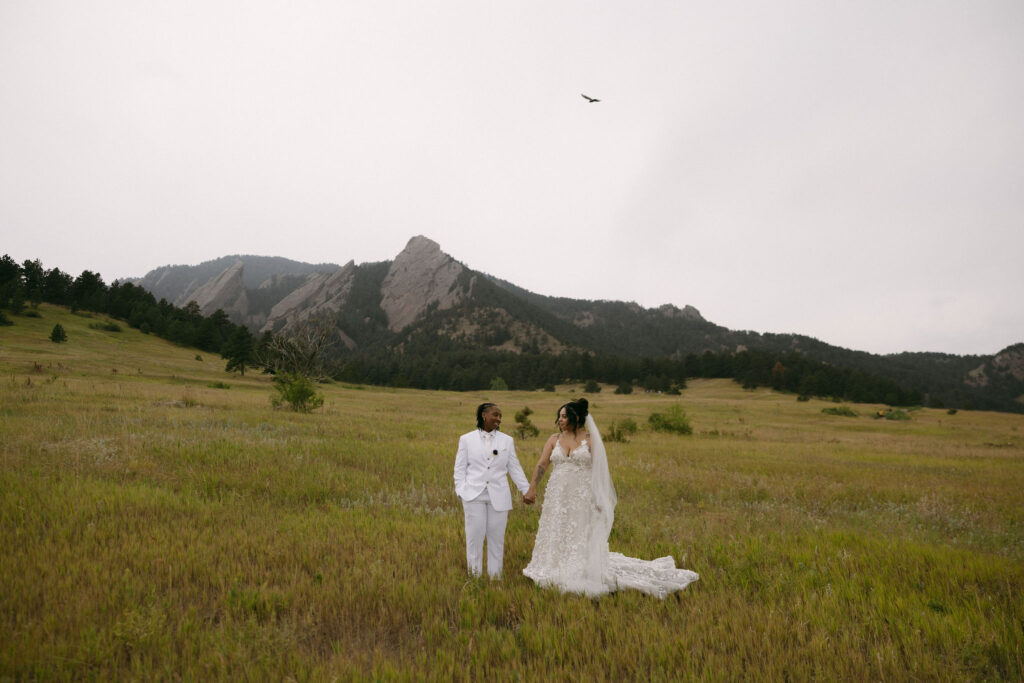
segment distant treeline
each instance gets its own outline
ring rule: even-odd
[[[687,378],[731,378],[748,388],[767,387],[802,395],[890,405],[919,405],[923,399],[920,392],[903,388],[891,380],[851,369],[835,367],[811,360],[795,352],[784,354],[756,350],[695,354],[679,359],[657,358],[631,358],[574,352],[555,354],[537,354],[491,351],[468,348],[442,348],[449,344],[443,343],[439,349],[397,352],[385,350],[352,354],[346,358],[337,373],[339,379],[356,383],[464,391],[504,385],[511,389],[534,390],[562,383],[594,381],[617,386],[636,386],[638,390],[664,392],[685,388]]]
[[[632,358],[583,352],[553,353],[515,353],[479,349],[436,334],[417,335],[397,349],[382,345],[334,356],[327,368],[332,376],[342,381],[389,386],[463,391],[502,387],[533,390],[568,382],[597,382],[659,393],[684,389],[687,378],[731,378],[749,388],[764,386],[796,394],[893,405],[921,404],[922,396],[919,391],[905,389],[892,380],[861,371],[820,363],[795,352],[782,353],[756,350],[695,354],[679,358]],[[18,315],[28,307],[43,302],[107,314],[135,328],[179,344],[230,357],[233,347],[258,348],[267,344],[267,332],[258,345],[246,327],[232,323],[221,309],[205,317],[194,302],[180,308],[130,283],[105,284],[99,274],[86,270],[75,278],[55,268],[46,270],[37,259],[19,264],[6,254],[0,260],[0,307]]]

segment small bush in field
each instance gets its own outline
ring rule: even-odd
[[[631,383],[625,382],[617,387],[614,392],[616,394],[627,395],[633,393],[633,387]]]
[[[90,323],[89,328],[103,331],[116,332],[121,332],[122,328],[118,324],[111,322],[105,322],[101,323]]]
[[[31,318],[43,318],[42,314],[38,311],[33,309],[29,309],[24,311],[23,316]]]
[[[0,326],[9,326],[14,324],[6,314],[2,311],[0,311]]]
[[[638,430],[638,426],[635,420],[631,418],[623,418],[622,420],[611,422],[606,429],[603,436],[604,440],[611,442],[627,442],[630,435],[634,435]]]
[[[626,442],[627,440],[621,429],[616,422],[613,421],[606,426],[603,430],[602,439],[606,442]]]
[[[850,417],[857,417],[858,414],[853,410],[846,406],[842,406],[838,407],[827,407],[822,409],[822,413],[826,414]]]
[[[52,331],[50,336],[50,340],[55,343],[61,343],[67,341],[67,335],[65,330],[61,324],[57,323],[54,327]]]
[[[654,413],[649,416],[649,423],[654,430],[688,435],[693,431],[688,419],[681,405],[677,404],[673,404],[663,413]]]
[[[274,408],[286,407],[297,412],[309,412],[323,405],[323,397],[317,394],[315,386],[311,379],[298,373],[280,373],[274,377],[274,387],[279,394],[271,399]]]

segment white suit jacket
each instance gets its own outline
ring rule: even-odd
[[[512,437],[495,430],[491,448],[485,448],[481,430],[477,429],[460,436],[454,467],[455,492],[463,501],[470,501],[486,489],[493,507],[499,511],[512,510],[512,498],[506,475],[510,476],[519,490],[524,494],[529,488],[529,482],[517,458]]]

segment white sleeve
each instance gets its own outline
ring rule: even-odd
[[[456,494],[461,498],[461,492],[464,486],[467,474],[468,464],[468,455],[467,448],[464,437],[460,437],[454,465],[454,481]]]
[[[515,452],[514,440],[509,436],[510,446],[510,450],[508,462],[508,471],[514,483],[521,492],[525,494],[529,489],[529,482]]]

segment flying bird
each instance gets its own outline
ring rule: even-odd
[[[581,93],[581,96],[589,102],[587,103],[593,103],[600,102],[600,100],[596,98],[593,98]]]

